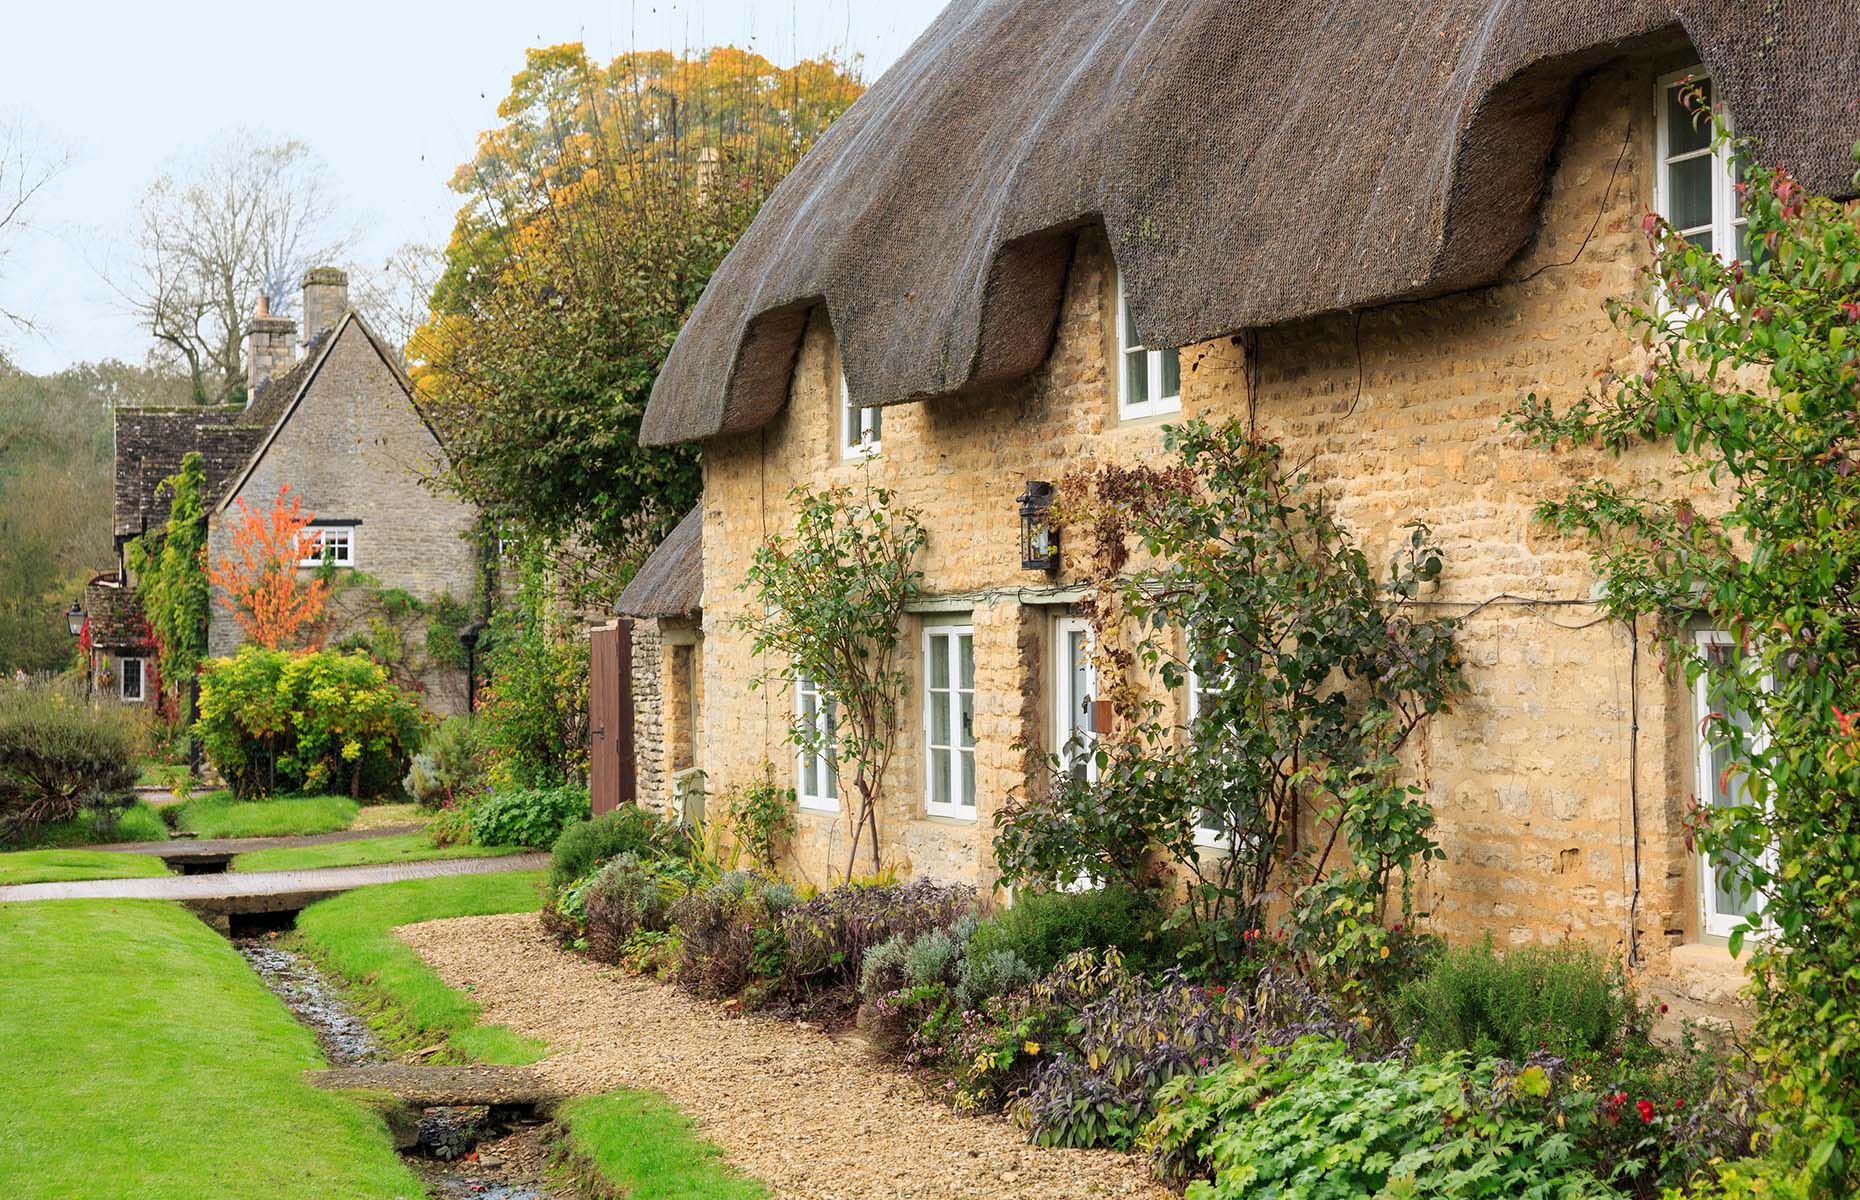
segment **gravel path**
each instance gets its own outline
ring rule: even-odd
[[[1061,1151],[1031,1147],[1018,1130],[999,1118],[959,1116],[902,1073],[870,1060],[859,1046],[792,1023],[732,1016],[653,981],[629,976],[556,949],[532,913],[448,919],[400,928],[396,932],[451,985],[467,990],[486,1008],[484,1019],[548,1041],[556,1051],[534,1068],[576,1094],[625,1087],[662,1091],[694,1118],[734,1165],[766,1183],[774,1196],[796,1200],[1080,1200],[1091,1197],[1141,1197],[1162,1200],[1173,1195],[1151,1181],[1142,1158],[1101,1151]]]
[[[430,860],[406,863],[283,871],[191,875],[0,886],[0,902],[98,898],[177,900],[215,900],[300,893],[332,893],[375,884],[430,877],[542,869],[549,865],[549,855],[526,854],[501,857]]]

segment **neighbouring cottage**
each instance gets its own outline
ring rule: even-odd
[[[119,570],[94,580],[85,593],[93,677],[126,703],[155,698],[153,653],[128,573],[125,546],[168,520],[169,498],[160,488],[192,450],[203,456],[208,494],[209,554],[216,561],[228,554],[240,499],[255,510],[268,510],[285,484],[313,516],[316,551],[302,564],[307,572],[325,559],[368,586],[337,589],[329,641],[338,642],[376,617],[367,598],[388,591],[404,592],[422,603],[471,600],[482,576],[475,510],[428,485],[446,469],[443,446],[422,415],[398,357],[349,305],[347,276],[333,267],[311,269],[303,280],[301,339],[294,319],[273,315],[262,297],[246,331],[247,403],[243,406],[120,409],[116,416],[114,520]],[[406,670],[428,708],[443,715],[466,711],[468,682],[461,664],[422,653],[417,635]],[[215,600],[207,645],[213,655],[231,654],[244,639],[230,612]]]
[[[1679,106],[1679,82],[1700,79],[1740,128],[1817,192],[1848,195],[1860,129],[1860,10],[1834,0],[1508,3],[1287,5],[957,0],[796,168],[717,272],[659,375],[643,431],[648,443],[703,442],[702,525],[673,536],[701,559],[701,589],[674,608],[629,590],[641,666],[663,697],[640,741],[660,801],[673,763],[701,764],[712,797],[758,779],[767,761],[799,795],[793,867],[820,881],[844,862],[848,831],[829,765],[799,757],[784,732],[819,697],[803,678],[788,697],[753,690],[749,640],[731,627],[754,598],[739,588],[756,547],[791,524],[790,488],[872,480],[920,512],[928,531],[924,597],[902,639],[914,682],[880,817],[885,855],[909,872],[991,883],[993,815],[1082,724],[1095,686],[1075,576],[1023,571],[1015,501],[1029,480],[1059,480],[1072,465],[1155,457],[1168,422],[1249,415],[1310,469],[1372,561],[1385,561],[1412,518],[1431,523],[1450,565],[1431,603],[1470,615],[1462,636],[1472,694],[1428,727],[1412,758],[1448,857],[1425,880],[1439,929],[1517,944],[1580,936],[1710,973],[1727,956],[1711,942],[1737,919],[1682,827],[1689,802],[1719,795],[1693,694],[1656,656],[1653,631],[1600,620],[1587,548],[1533,522],[1533,507],[1595,471],[1629,483],[1668,475],[1662,454],[1548,456],[1528,449],[1502,420],[1531,391],[1567,402],[1634,349],[1608,321],[1602,302],[1631,292],[1647,256],[1641,221],[1656,210],[1705,247],[1740,246],[1733,173]],[[960,736],[933,740],[924,679],[950,665]],[[690,648],[689,685],[663,663],[668,618]],[[673,723],[672,690],[703,696],[701,726]]]

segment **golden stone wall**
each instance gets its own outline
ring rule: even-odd
[[[1612,359],[1631,360],[1632,348],[1605,318],[1603,299],[1629,293],[1646,253],[1638,227],[1651,201],[1654,94],[1651,70],[1621,69],[1592,78],[1579,95],[1544,202],[1542,231],[1496,287],[1277,328],[1182,350],[1183,416],[1251,416],[1311,470],[1373,562],[1386,562],[1411,519],[1427,520],[1447,554],[1446,576],[1428,603],[1469,618],[1463,635],[1472,695],[1426,729],[1410,756],[1413,775],[1438,811],[1445,858],[1424,882],[1445,933],[1519,943],[1576,935],[1612,944],[1626,941],[1633,905],[1644,953],[1697,934],[1693,861],[1681,843],[1680,816],[1693,789],[1690,703],[1642,629],[1637,660],[1628,630],[1600,620],[1586,550],[1533,523],[1532,507],[1598,470],[1625,483],[1667,478],[1671,461],[1654,453],[1619,462],[1588,454],[1546,455],[1526,447],[1501,419],[1531,392],[1572,401]],[[791,783],[795,758],[784,738],[793,698],[747,686],[758,667],[732,623],[751,598],[737,589],[757,544],[790,524],[785,495],[795,484],[882,483],[919,511],[931,537],[921,562],[930,596],[971,600],[977,668],[978,816],[972,823],[926,818],[923,807],[919,620],[910,621],[901,642],[914,679],[880,817],[887,858],[907,871],[990,884],[992,815],[1053,743],[1051,633],[1055,581],[1019,568],[1016,498],[1027,478],[1056,480],[1081,463],[1156,456],[1165,419],[1120,423],[1115,396],[1115,277],[1102,234],[1081,238],[1049,363],[1020,386],[885,409],[883,450],[869,462],[843,462],[838,450],[837,355],[826,314],[817,312],[804,338],[789,406],[760,432],[710,441],[704,451],[704,761],[713,798],[757,776],[766,758]],[[801,812],[793,868],[820,883],[844,866],[848,828],[845,818]],[[1639,900],[1635,903],[1635,820],[1639,820]],[[1638,716],[1638,774],[1629,771]]]

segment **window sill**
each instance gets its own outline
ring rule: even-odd
[[[977,823],[977,816],[972,812],[966,815],[958,815],[947,813],[937,813],[925,812],[916,819],[921,823],[956,828],[973,828]]]
[[[798,813],[826,816],[838,816],[840,809],[837,803],[812,802],[797,800],[796,806]]]

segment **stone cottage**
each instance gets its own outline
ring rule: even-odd
[[[1627,483],[1668,475],[1662,455],[1549,457],[1526,448],[1501,420],[1529,393],[1574,400],[1609,362],[1633,355],[1602,303],[1630,293],[1647,258],[1642,217],[1658,211],[1702,245],[1730,252],[1740,236],[1731,166],[1688,121],[1675,89],[1690,78],[1814,191],[1849,194],[1860,122],[1860,10],[1837,0],[1587,0],[1302,6],[1265,3],[957,0],[799,165],[721,266],[666,362],[645,419],[645,441],[703,443],[701,615],[694,658],[704,707],[694,753],[714,797],[774,769],[799,795],[794,867],[821,881],[844,860],[849,826],[830,771],[784,742],[785,729],[822,700],[805,678],[785,698],[747,687],[759,668],[733,622],[753,599],[738,588],[756,546],[791,523],[790,488],[872,480],[922,514],[925,594],[902,638],[914,681],[880,819],[886,857],[908,871],[989,884],[994,812],[1083,726],[1095,686],[1075,574],[1023,570],[1016,500],[1030,480],[1059,480],[1073,464],[1153,459],[1171,421],[1248,416],[1310,469],[1372,562],[1386,561],[1409,519],[1430,523],[1450,564],[1431,605],[1469,616],[1462,634],[1472,694],[1428,727],[1414,757],[1447,857],[1425,880],[1443,931],[1522,944],[1572,935],[1616,945],[1643,960],[1710,943],[1735,920],[1681,827],[1689,803],[1715,789],[1694,696],[1655,656],[1653,631],[1600,619],[1587,549],[1534,523],[1533,506],[1597,471]],[[955,676],[959,737],[935,736],[925,680]]]
[[[339,269],[310,269],[303,281],[301,337],[294,319],[273,315],[262,298],[246,330],[247,402],[244,406],[119,410],[116,419],[114,515],[120,568],[87,588],[86,612],[112,614],[108,622],[93,620],[95,673],[127,701],[154,699],[151,653],[139,614],[119,611],[134,603],[123,552],[129,541],[167,522],[169,498],[158,490],[191,450],[203,453],[209,499],[209,553],[216,561],[228,553],[240,499],[253,509],[268,510],[285,484],[313,517],[317,554],[305,557],[306,572],[323,559],[371,584],[370,589],[338,589],[330,640],[337,641],[375,615],[354,598],[374,589],[399,589],[426,603],[445,597],[467,602],[479,587],[480,556],[475,544],[476,512],[430,485],[445,469],[444,447],[421,413],[398,357],[349,305],[347,278]],[[465,711],[467,674],[455,664],[418,660],[412,678],[428,708],[443,715]],[[215,601],[209,632],[210,654],[232,653],[244,639],[229,612]],[[148,678],[152,686],[129,688],[129,681]]]

